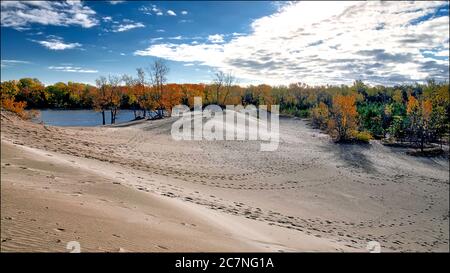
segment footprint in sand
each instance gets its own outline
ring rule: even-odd
[[[193,224],[182,222],[181,225],[188,226],[196,227],[198,225],[194,224]]]

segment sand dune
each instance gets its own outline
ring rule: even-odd
[[[280,145],[276,152],[261,152],[259,141],[173,141],[170,135],[171,126],[175,119],[133,122],[127,125],[84,128],[64,128],[30,124],[2,112],[1,198],[2,202],[1,251],[66,251],[65,246],[68,241],[80,241],[82,251],[364,251],[368,241],[379,241],[383,251],[448,251],[449,209],[448,159],[444,158],[418,158],[407,156],[404,150],[386,147],[375,141],[368,145],[337,145],[330,142],[329,137],[311,128],[302,120],[285,118],[280,120]]]

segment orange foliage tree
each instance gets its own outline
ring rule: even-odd
[[[150,78],[152,85],[150,96],[151,100],[156,104],[156,109],[159,117],[162,118],[164,114],[164,110],[168,110],[164,106],[163,99],[166,98],[166,102],[171,95],[164,95],[165,91],[164,86],[167,80],[167,75],[169,72],[169,68],[166,63],[163,59],[156,59],[150,66],[148,70]]]
[[[27,117],[25,112],[26,102],[22,101],[15,101],[15,97],[19,91],[16,81],[6,81],[1,83],[0,87],[1,99],[1,106],[2,110],[5,110],[10,111],[15,113],[19,116],[23,118]]]
[[[333,99],[333,103],[331,113],[331,118],[328,127],[331,133],[336,137],[338,141],[343,141],[351,139],[357,131],[357,116],[356,99],[355,95],[336,95]]]
[[[166,110],[169,115],[171,114],[172,107],[181,103],[181,101],[183,94],[182,90],[181,85],[177,84],[166,84],[164,87],[164,91],[162,94],[161,100],[162,108]]]
[[[182,91],[182,96],[181,101],[184,105],[188,105],[191,108],[195,107],[194,106],[194,98],[197,97],[201,97],[204,104],[207,103],[206,98],[206,92],[205,85],[203,84],[183,84],[181,87]]]

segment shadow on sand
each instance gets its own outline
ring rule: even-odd
[[[347,165],[364,171],[367,173],[375,173],[376,169],[373,162],[369,159],[366,152],[372,149],[372,144],[350,143],[333,143],[332,149],[339,158]]]

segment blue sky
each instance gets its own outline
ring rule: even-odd
[[[368,2],[332,2],[318,3],[308,2],[228,1],[197,2],[183,1],[176,2],[140,1],[23,2],[3,1],[2,6],[1,37],[2,81],[24,77],[37,77],[46,84],[71,81],[94,83],[98,76],[112,74],[135,74],[136,68],[145,67],[156,57],[167,59],[170,69],[169,82],[210,82],[215,71],[231,72],[238,78],[240,84],[256,83],[285,84],[292,82],[305,82],[311,84],[332,84],[349,83],[358,78],[372,84],[388,84],[421,81],[429,77],[444,80],[448,78],[449,24],[448,2]]]

